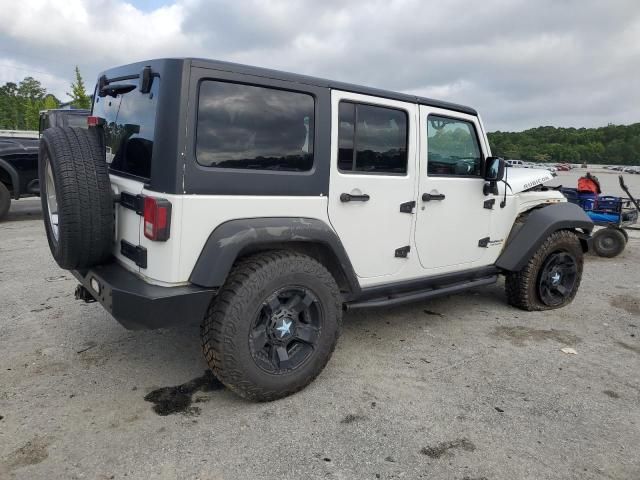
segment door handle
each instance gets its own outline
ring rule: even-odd
[[[434,194],[424,193],[422,196],[422,200],[426,202],[427,201],[432,201],[434,200],[441,201],[445,199],[445,195],[443,194]]]
[[[341,202],[360,201],[364,202],[369,200],[370,196],[367,194],[355,195],[347,193],[341,193],[340,198]]]

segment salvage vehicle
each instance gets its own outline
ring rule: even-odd
[[[17,200],[21,198],[38,196],[40,192],[39,184],[38,163],[39,138],[45,129],[55,126],[69,126],[86,127],[86,118],[89,113],[89,110],[71,109],[51,109],[41,111],[39,119],[39,132],[21,131],[5,131],[4,135],[0,132],[0,221],[7,215],[12,199]]]
[[[634,197],[625,183],[623,175],[619,175],[619,183],[622,190],[627,194],[627,198],[600,194],[596,191],[581,191],[580,189],[559,187],[568,201],[581,207],[593,221],[595,226],[605,227],[598,230],[593,234],[591,243],[593,252],[602,257],[612,258],[623,252],[629,239],[626,229],[637,223],[640,213],[640,200]]]
[[[90,111],[85,109],[70,109],[51,109],[40,111],[39,122],[39,134],[41,135],[46,128],[57,127],[63,127],[70,126],[83,128],[87,127],[86,117],[89,115]]]
[[[273,400],[303,389],[323,370],[336,346],[344,310],[395,305],[450,294],[496,282],[499,275],[505,275],[507,302],[524,310],[549,310],[569,305],[578,290],[593,223],[579,206],[568,203],[560,191],[543,186],[554,177],[546,170],[509,169],[506,179],[504,159],[493,157],[479,114],[470,107],[394,92],[219,61],[186,58],[153,60],[109,69],[98,77],[88,131],[71,127],[46,129],[41,140],[39,160],[45,228],[53,258],[78,279],[77,299],[100,302],[126,328],[154,328],[181,325],[192,319],[202,319],[201,337],[204,356],[216,376],[233,391],[246,398],[261,401]]]
[[[9,211],[12,199],[17,200],[21,198],[32,196],[39,194],[38,181],[38,149],[39,141],[37,137],[37,132],[20,132],[16,134],[7,130],[4,135],[0,135],[0,222],[6,217]]]

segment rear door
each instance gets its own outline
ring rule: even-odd
[[[494,196],[484,196],[483,189],[482,165],[487,152],[478,118],[474,116],[426,106],[420,106],[420,173],[415,238],[420,264],[431,274],[447,273],[481,265],[487,252],[492,209],[485,202]],[[500,208],[495,198],[493,208]]]
[[[401,212],[401,204],[415,201],[415,179],[416,133],[415,128],[416,106],[412,104],[334,90],[332,94],[332,154],[328,211],[330,220],[347,251],[357,275],[363,278],[381,277],[396,274],[407,264],[408,248],[410,244],[413,215]]]
[[[132,78],[127,80],[116,81],[109,83],[112,93],[104,96],[96,95],[92,114],[102,119],[103,125],[106,155],[106,160],[109,165],[112,188],[115,194],[124,195],[127,199],[116,204],[115,215],[116,232],[113,254],[123,264],[135,271],[141,270],[134,260],[123,255],[121,248],[131,246],[134,250],[140,244],[142,223],[142,218],[135,210],[136,197],[141,194],[151,175],[152,150],[155,126],[155,117],[160,78],[154,78],[150,93],[142,93],[138,87],[139,80]]]

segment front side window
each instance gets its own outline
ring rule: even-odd
[[[314,132],[314,99],[312,95],[263,87],[217,81],[207,80],[201,83],[198,104],[198,115],[196,137],[196,157],[199,164],[210,167],[244,169],[294,171],[309,171],[313,164]]]
[[[338,168],[344,173],[364,173],[407,174],[407,126],[408,122],[406,112],[398,109],[346,102],[340,102],[339,106],[338,161]]]
[[[481,176],[482,156],[474,126],[472,122],[433,115],[429,115],[427,123],[428,166],[427,170],[429,175],[456,176]]]

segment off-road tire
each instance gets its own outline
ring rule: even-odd
[[[505,287],[508,304],[527,311],[536,311],[549,310],[563,307],[572,302],[580,286],[583,268],[583,251],[580,241],[574,232],[561,230],[551,234],[540,246],[533,256],[519,272],[510,272],[506,275]],[[542,302],[538,288],[538,283],[541,270],[547,259],[552,254],[559,251],[569,253],[575,258],[577,266],[576,279],[574,287],[568,296],[561,304],[550,306]]]
[[[8,213],[10,207],[11,201],[11,195],[9,191],[6,186],[2,183],[0,183],[0,222],[4,219]]]
[[[98,133],[92,130],[70,127],[54,127],[44,131],[40,144],[39,157],[39,174],[43,215],[48,241],[53,257],[61,268],[68,269],[86,268],[106,261],[110,258],[114,236],[114,214],[113,199],[107,165]],[[45,164],[50,161],[54,181],[58,208],[58,239],[53,236],[47,202],[47,188],[45,178]]]
[[[270,401],[290,395],[304,388],[316,378],[330,359],[340,333],[342,312],[342,305],[340,291],[333,277],[323,265],[311,257],[291,251],[269,251],[250,256],[239,261],[234,267],[220,291],[209,307],[201,328],[201,336],[203,352],[208,364],[220,381],[233,391],[243,397],[255,401]],[[251,354],[249,343],[249,333],[253,320],[268,296],[279,289],[293,284],[305,286],[314,292],[324,312],[324,319],[316,348],[306,362],[293,371],[279,374],[270,374],[260,369]]]
[[[616,228],[604,228],[595,232],[592,238],[592,244],[594,252],[599,256],[609,258],[615,257],[624,251],[627,242],[627,238],[624,232]]]

